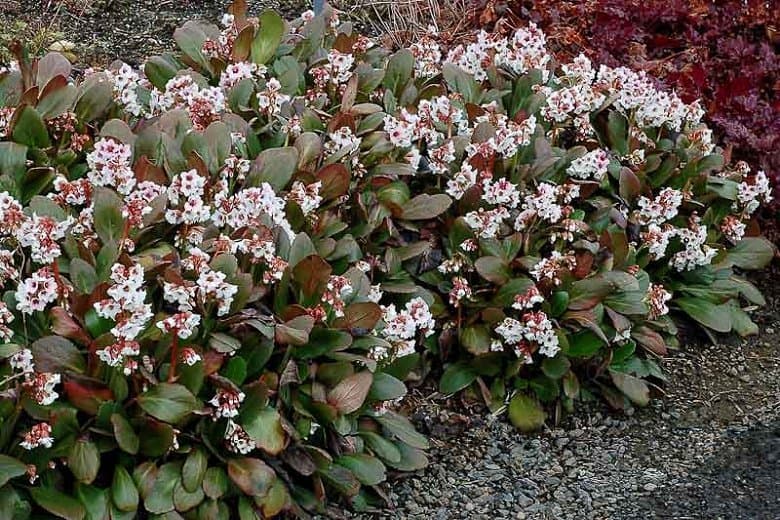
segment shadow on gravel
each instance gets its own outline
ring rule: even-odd
[[[685,519],[730,520],[742,519],[759,520],[780,519],[780,421],[759,427],[735,435],[733,441],[702,467],[692,473],[689,480],[665,495],[656,495],[646,500],[642,508],[656,518],[681,520]]]

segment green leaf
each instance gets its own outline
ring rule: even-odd
[[[179,512],[189,511],[199,505],[205,499],[205,494],[202,488],[198,487],[192,492],[187,491],[182,485],[181,481],[178,481],[174,487],[173,498],[175,508]]]
[[[361,453],[355,453],[353,454],[343,455],[335,460],[336,464],[345,467],[351,471],[362,484],[367,485],[376,485],[386,480],[386,473],[385,466],[377,459],[369,455]]]
[[[437,194],[433,195],[421,194],[410,200],[402,206],[402,211],[401,218],[405,220],[422,220],[433,219],[446,211],[452,203],[450,197],[445,194]]]
[[[476,380],[478,375],[471,364],[466,362],[459,362],[450,365],[444,372],[441,378],[439,387],[441,392],[445,394],[451,394],[459,391],[467,387]]]
[[[209,498],[216,500],[226,493],[228,488],[229,482],[224,469],[217,467],[210,467],[205,474],[202,486],[205,493]]]
[[[507,282],[500,287],[493,300],[495,304],[504,307],[510,306],[514,301],[516,295],[526,293],[529,289],[535,285],[533,281],[527,278],[515,278]]]
[[[442,68],[442,72],[446,82],[451,90],[462,95],[465,103],[477,103],[479,100],[481,89],[479,84],[470,73],[469,74],[458,66],[451,63],[446,63]]]
[[[264,181],[273,187],[276,192],[284,190],[295,172],[297,168],[298,160],[298,152],[296,148],[292,147],[283,147],[281,148],[272,148],[265,150],[259,154],[255,160],[247,177],[247,186],[260,186]]]
[[[394,412],[388,411],[381,415],[376,417],[376,421],[380,423],[386,431],[395,437],[403,443],[407,444],[415,448],[423,449],[427,449],[429,446],[428,440],[421,434],[414,429],[414,427],[408,419]]]
[[[125,223],[121,211],[123,204],[121,199],[113,190],[105,189],[97,189],[94,198],[94,223],[96,232],[104,244],[112,242],[119,243],[123,236]]]
[[[4,486],[10,479],[24,475],[27,469],[25,464],[17,459],[4,455],[0,454],[0,487]]]
[[[339,412],[343,414],[349,414],[355,412],[362,406],[365,401],[373,381],[373,377],[370,371],[363,371],[349,376],[342,381],[328,393],[327,399],[328,403],[336,407]]]
[[[12,178],[18,178],[24,175],[27,170],[26,165],[27,147],[13,142],[0,142],[0,174],[7,175]]]
[[[643,380],[626,373],[610,370],[610,375],[615,386],[634,403],[639,406],[646,406],[649,402],[649,389]]]
[[[562,380],[562,385],[565,396],[571,399],[576,398],[579,394],[580,390],[580,386],[579,381],[574,373],[570,371],[566,374],[564,376]]]
[[[45,124],[39,113],[32,106],[24,105],[14,127],[12,137],[15,142],[34,148],[48,148],[51,144]]]
[[[406,387],[403,382],[389,374],[382,372],[376,372],[369,392],[368,398],[373,401],[386,401],[400,398],[406,395]]]
[[[114,98],[113,91],[113,82],[106,81],[106,74],[96,74],[80,84],[80,90],[78,99],[74,111],[81,122],[89,122],[102,116],[111,104]]]
[[[545,358],[542,362],[542,372],[548,377],[552,379],[559,379],[565,375],[569,370],[571,365],[568,359],[564,355],[560,355],[553,358]]]
[[[55,373],[70,372],[83,373],[86,369],[86,362],[76,346],[71,342],[65,338],[58,336],[46,336],[39,339],[32,344],[31,350],[35,364],[37,370],[44,372]]]
[[[383,85],[392,93],[400,95],[402,89],[409,81],[412,77],[414,66],[414,57],[408,49],[401,49],[394,54],[388,61],[383,81]]]
[[[173,493],[176,486],[180,479],[181,462],[172,462],[163,465],[159,470],[154,481],[149,494],[144,500],[144,507],[148,512],[156,514],[163,514],[174,510]]]
[[[466,327],[461,331],[460,338],[461,345],[470,353],[474,355],[479,355],[489,353],[491,343],[490,332],[485,324],[479,324]]]
[[[124,451],[131,454],[137,454],[139,447],[139,439],[129,422],[121,414],[112,414],[110,420],[112,424],[115,438],[120,448]]]
[[[44,509],[55,516],[68,520],[83,520],[86,515],[86,511],[79,501],[69,496],[54,489],[40,487],[38,488],[33,487],[29,489],[30,494],[35,502]]]
[[[100,465],[100,455],[97,448],[94,443],[84,440],[77,440],[72,446],[68,455],[68,467],[75,477],[81,482],[89,484],[96,478]]]
[[[399,451],[401,458],[399,462],[393,463],[388,462],[389,465],[396,469],[407,472],[416,471],[424,468],[428,465],[428,460],[425,454],[421,449],[402,443],[397,443],[396,445]]]
[[[508,416],[512,424],[520,431],[526,433],[532,432],[540,429],[544,424],[547,415],[536,400],[522,393],[518,393],[511,399],[508,409]]]
[[[255,458],[244,457],[240,458],[230,459],[227,464],[227,471],[231,479],[242,492],[250,496],[261,497],[267,493],[276,476],[274,471],[263,461]]]
[[[288,260],[290,267],[293,268],[303,259],[312,255],[317,255],[317,251],[310,237],[305,233],[301,232],[296,235],[290,248],[290,252]]]
[[[197,403],[195,397],[182,385],[166,383],[160,383],[138,397],[138,403],[143,410],[159,420],[171,423],[175,423],[181,420],[191,413],[196,407]]]
[[[273,57],[282,40],[285,33],[285,26],[284,21],[279,14],[272,10],[266,10],[259,16],[259,27],[251,46],[251,57],[253,62],[257,64],[265,64]]]
[[[361,431],[360,435],[363,439],[368,447],[378,456],[390,463],[398,463],[401,459],[401,454],[396,444],[374,432],[366,431]]]
[[[761,269],[770,263],[776,252],[776,246],[764,237],[746,237],[728,251],[726,256],[727,262],[740,268],[749,270],[756,269]]]
[[[160,90],[164,92],[166,83],[177,74],[177,69],[174,63],[172,63],[172,59],[161,56],[155,56],[148,59],[144,65],[144,73],[147,79],[156,87]]]
[[[202,52],[203,44],[207,37],[202,28],[202,23],[195,21],[187,21],[184,25],[178,28],[174,32],[173,37],[181,51],[198,64],[210,71],[209,61]]]
[[[109,501],[108,490],[98,488],[94,486],[78,483],[75,487],[75,495],[84,506],[86,514],[86,520],[107,520],[109,512]]]
[[[732,323],[731,312],[728,304],[717,305],[706,300],[692,297],[681,297],[673,300],[681,309],[692,318],[706,327],[715,331],[724,333],[729,332],[732,328]]]
[[[182,483],[185,489],[190,492],[194,492],[196,488],[200,488],[208,467],[208,460],[203,450],[195,448],[191,451],[184,463],[182,470]]]
[[[616,111],[610,110],[608,118],[607,133],[612,149],[621,155],[628,155],[628,135],[626,118],[621,114]]]
[[[758,325],[752,321],[748,313],[743,310],[735,301],[730,302],[731,314],[733,330],[738,334],[743,337],[750,335],[755,335],[759,333]]]
[[[125,468],[120,465],[116,465],[111,488],[111,494],[113,502],[117,509],[124,512],[136,511],[139,501],[139,494],[134,482]]]
[[[509,281],[511,274],[504,260],[500,258],[492,256],[485,256],[476,260],[475,267],[478,273],[485,279],[499,285],[503,285]]]
[[[326,466],[318,470],[318,472],[324,482],[334,488],[340,493],[347,496],[354,496],[360,491],[360,483],[350,470],[338,465],[328,463]]]
[[[258,411],[251,417],[243,422],[243,426],[248,435],[256,442],[259,447],[271,455],[277,455],[284,449],[286,442],[286,437],[281,422],[281,417],[277,409],[272,407],[267,407]]]
[[[69,270],[70,280],[78,291],[83,294],[91,294],[92,292],[99,282],[97,274],[93,266],[80,258],[73,258],[70,263]]]
[[[587,330],[585,330],[572,334],[569,338],[569,347],[565,354],[571,357],[583,357],[587,358],[591,357],[605,345],[604,341],[591,331]]]

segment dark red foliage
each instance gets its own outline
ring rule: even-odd
[[[477,0],[472,19],[475,25],[490,27],[499,20],[534,20],[548,35],[550,47],[564,60],[583,52],[595,61],[613,66],[624,65],[649,72],[687,101],[700,98],[708,111],[709,123],[723,143],[732,148],[731,158],[747,160],[754,169],[763,169],[780,188],[780,4],[775,0],[526,0]]]

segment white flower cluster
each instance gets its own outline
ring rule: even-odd
[[[299,181],[295,181],[291,187],[288,199],[297,203],[304,215],[308,215],[319,207],[323,199],[319,193],[323,183],[320,181],[307,185]]]
[[[718,252],[707,244],[707,227],[699,223],[699,219],[695,216],[690,219],[689,228],[680,228],[675,230],[676,235],[680,240],[684,249],[674,254],[671,260],[671,265],[679,271],[693,270],[700,266],[709,265]]]
[[[409,48],[415,59],[415,76],[423,78],[429,78],[436,75],[440,72],[440,64],[442,57],[441,49],[437,40],[438,32],[433,26],[428,28],[428,32],[411,44]]]
[[[639,208],[638,215],[640,221],[646,224],[654,224],[659,225],[672,219],[678,214],[680,205],[683,203],[684,196],[681,191],[670,188],[665,188],[652,200],[644,196],[639,198],[638,203]]]
[[[245,398],[245,394],[239,390],[219,388],[214,396],[208,403],[215,407],[213,420],[221,418],[231,419],[238,416],[238,411]]]
[[[560,349],[559,342],[552,323],[543,311],[523,313],[521,320],[507,317],[495,328],[495,332],[503,339],[504,344],[511,346],[519,358],[523,359],[528,363],[532,362],[533,345],[538,347],[538,352],[547,357],[554,357]]]
[[[746,175],[744,180],[738,185],[737,200],[734,204],[734,210],[737,211],[741,209],[745,214],[749,215],[755,212],[762,203],[766,204],[773,200],[769,180],[763,171],[759,171],[751,178]]]
[[[158,115],[174,109],[183,109],[189,114],[193,127],[197,130],[203,130],[213,122],[218,120],[221,114],[227,110],[224,92],[220,87],[201,86],[189,75],[182,75],[170,79],[166,84],[164,93],[155,88],[151,93],[149,115]]]
[[[554,185],[543,181],[537,187],[536,192],[525,195],[522,206],[522,210],[518,215],[514,223],[515,230],[520,231],[526,230],[537,221],[554,225],[572,211],[570,203],[579,196],[579,185],[571,184]]]
[[[120,143],[111,138],[102,138],[95,142],[94,150],[87,155],[87,163],[89,167],[88,178],[93,186],[104,186],[116,188],[119,193],[126,195],[132,191],[136,183],[135,175],[131,168],[132,150],[130,145]]]
[[[427,337],[434,333],[435,322],[427,304],[421,297],[416,297],[406,303],[405,308],[399,311],[394,304],[382,307],[385,326],[381,331],[382,336],[393,344],[395,348],[395,356],[400,357],[413,353],[418,333],[422,333]]]
[[[456,64],[465,71],[473,75],[478,82],[487,79],[487,70],[490,66],[503,67],[516,74],[522,74],[532,70],[542,71],[546,80],[546,67],[552,56],[546,51],[546,38],[544,34],[532,21],[527,28],[518,29],[511,39],[504,37],[499,34],[482,31],[477,35],[475,42],[465,45],[459,45],[451,50],[447,57],[447,62]]]
[[[606,176],[610,162],[608,154],[604,149],[596,149],[574,160],[566,170],[569,175],[578,179],[601,181]]]
[[[225,69],[220,76],[219,87],[225,91],[229,90],[244,80],[264,79],[267,71],[266,66],[248,62],[235,62],[227,65]]]
[[[50,267],[44,267],[32,273],[30,277],[24,280],[19,283],[15,292],[15,299],[17,303],[16,309],[23,314],[31,314],[37,311],[43,311],[48,305],[56,300],[59,294],[59,285]]]
[[[140,88],[149,88],[149,83],[136,71],[129,65],[125,63],[121,63],[117,70],[109,69],[104,72],[113,84],[115,99],[126,112],[137,117],[143,115],[144,107],[140,100],[138,92]]]

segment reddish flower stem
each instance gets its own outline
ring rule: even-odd
[[[168,375],[168,383],[173,382],[175,379],[176,369],[178,357],[178,342],[179,344],[178,330],[174,328],[173,333],[173,337],[171,347],[171,354],[170,365]]]

